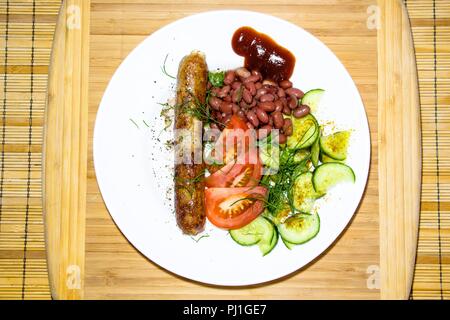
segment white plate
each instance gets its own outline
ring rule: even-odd
[[[210,284],[232,286],[257,284],[282,277],[297,270],[312,261],[331,245],[350,221],[360,201],[366,184],[370,159],[370,135],[364,107],[356,86],[346,70],[333,53],[319,40],[298,26],[268,15],[246,11],[213,11],[186,17],[162,28],[145,39],[124,61],[113,76],[103,97],[97,116],[94,135],[94,160],[98,183],[106,205],[116,224],[131,243],[148,258],[162,267],[183,277]],[[244,25],[250,26],[270,36],[293,53],[297,60],[294,73],[291,79],[295,85],[305,91],[314,88],[322,88],[326,90],[317,118],[322,122],[332,120],[338,129],[354,129],[349,150],[348,164],[354,169],[357,179],[355,185],[343,184],[334,189],[318,204],[321,221],[321,230],[314,240],[289,251],[280,240],[275,250],[263,258],[257,247],[242,247],[233,242],[226,231],[220,230],[207,223],[205,234],[210,235],[197,242],[189,236],[182,235],[175,222],[172,191],[173,151],[166,148],[165,142],[171,139],[173,133],[164,131],[164,120],[159,116],[162,108],[157,102],[165,102],[174,95],[175,81],[162,73],[161,67],[168,53],[166,66],[169,74],[176,75],[179,61],[194,49],[205,52],[209,70],[242,67],[243,59],[235,54],[231,47],[231,38],[235,30]]]

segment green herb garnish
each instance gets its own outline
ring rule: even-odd
[[[208,75],[209,82],[215,87],[222,87],[224,83],[225,72],[221,71],[217,71],[219,72],[209,72]]]
[[[169,77],[173,79],[175,79],[177,78],[173,76],[168,73],[166,69],[166,62],[168,57],[168,53],[165,57],[163,65],[161,66],[161,70],[163,73],[164,74]]]
[[[137,123],[132,119],[131,118],[129,119],[139,130],[139,127]]]

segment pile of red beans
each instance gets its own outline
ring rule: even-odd
[[[211,92],[208,102],[212,116],[216,121],[225,125],[234,113],[244,120],[249,128],[257,130],[258,138],[263,138],[273,129],[280,129],[279,140],[280,144],[284,144],[289,136],[293,135],[293,125],[290,117],[284,117],[292,114],[295,118],[300,118],[310,114],[310,107],[299,103],[304,94],[300,89],[294,88],[292,82],[288,80],[277,83],[270,80],[264,80],[260,72],[256,70],[250,71],[245,68],[239,68],[235,70],[229,70],[225,74],[223,87],[213,87],[211,83],[208,83],[208,88]],[[213,122],[210,128],[219,129],[224,128]]]

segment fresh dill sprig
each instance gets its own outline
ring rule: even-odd
[[[163,73],[164,74],[169,77],[176,80],[176,77],[173,76],[168,73],[166,69],[166,64],[168,57],[169,54],[166,54],[163,65],[162,64],[161,69]]]
[[[211,236],[208,234],[206,234],[201,236],[197,239],[196,239],[192,236],[190,236],[192,240],[194,240],[197,244],[201,239],[206,238]]]
[[[137,123],[131,118],[128,119],[139,129],[139,127]]]

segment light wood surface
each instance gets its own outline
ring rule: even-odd
[[[87,162],[87,147],[88,91],[89,19],[90,5],[88,0],[65,0],[62,6],[55,35],[49,79],[44,150],[44,171],[43,175],[44,191],[44,211],[46,244],[50,285],[53,299],[83,299],[85,243],[86,174]]]
[[[61,0],[10,1],[0,1],[0,104],[3,112],[0,133],[2,151],[0,161],[3,177],[0,181],[0,299],[44,299],[49,297],[42,215],[41,153],[48,70],[54,30]],[[371,272],[376,271],[378,258],[376,240],[370,236],[367,249],[360,245],[364,240],[364,231],[370,235],[378,233],[374,193],[377,187],[376,167],[372,167],[371,182],[367,193],[370,197],[363,205],[351,226],[336,246],[308,270],[267,289],[249,288],[234,290],[230,293],[214,291],[204,292],[202,288],[168,276],[133,250],[110,221],[96,188],[90,158],[88,205],[88,211],[87,264],[87,297],[110,298],[135,298],[206,297],[243,297],[346,298],[369,298],[378,297],[377,291],[361,290],[368,279],[373,285]],[[188,4],[181,0],[173,1],[169,4],[144,0],[127,1],[129,6],[122,6],[125,1],[97,1],[93,3],[96,49],[90,63],[96,66],[95,73],[90,75],[90,87],[94,89],[96,97],[90,99],[91,128],[96,106],[110,77],[121,60],[142,39],[161,25],[188,14],[209,9],[242,8],[276,14],[302,26],[317,35],[335,51],[354,77],[362,94],[371,122],[372,140],[376,140],[377,124],[373,119],[376,109],[377,91],[373,66],[377,58],[371,54],[376,51],[372,30],[365,29],[364,19],[372,15],[374,2],[338,0],[322,1],[305,0],[262,3],[256,0],[220,1],[212,6],[209,0],[197,0]],[[429,299],[450,298],[450,243],[447,238],[450,231],[450,152],[449,144],[450,73],[450,2],[446,0],[406,0],[414,37],[420,86],[423,145],[423,185],[421,199],[420,229],[412,299]],[[353,266],[349,259],[365,253],[365,263],[359,257]],[[99,53],[101,45],[112,53]],[[356,48],[360,52],[352,57],[351,51]],[[332,20],[334,29],[325,27]],[[365,265],[373,264],[373,268],[365,269]],[[133,28],[135,20],[141,27]],[[325,16],[323,10],[334,14]],[[109,38],[116,42],[107,44]],[[370,44],[366,49],[360,47]]]
[[[89,128],[89,148],[86,234],[86,261],[85,298],[126,298],[186,299],[195,298],[241,299],[326,298],[348,299],[352,298],[379,299],[378,278],[379,252],[377,152],[378,154],[377,118],[377,30],[367,28],[368,8],[375,3],[369,0],[341,1],[284,1],[282,6],[277,0],[264,2],[253,0],[220,2],[213,4],[208,1],[176,1],[166,4],[156,1],[105,1],[93,0],[91,5]],[[147,36],[162,26],[179,18],[201,11],[227,8],[248,9],[275,15],[301,26],[318,37],[334,51],[348,69],[360,90],[369,118],[372,137],[372,160],[369,184],[363,201],[351,224],[333,247],[308,267],[285,278],[269,284],[231,289],[203,285],[179,278],[161,269],[141,255],[127,242],[113,222],[105,207],[95,179],[92,156],[92,132],[97,109],[106,86],[118,66],[131,50]]]
[[[410,26],[407,12],[400,1],[380,0],[381,23],[378,35],[378,91],[379,173],[380,251],[381,299],[409,299],[415,262],[420,206],[421,180],[421,142],[420,109],[416,63]]]

